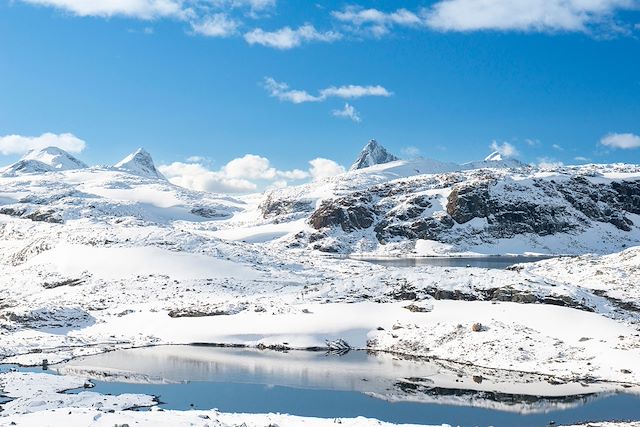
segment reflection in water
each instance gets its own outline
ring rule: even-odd
[[[548,256],[483,256],[481,257],[433,257],[411,258],[364,258],[354,257],[353,259],[391,267],[415,267],[426,266],[449,267],[471,267],[493,269],[505,269],[510,266],[521,263],[530,263],[552,258]]]
[[[327,355],[320,352],[283,352],[188,346],[165,346],[112,352],[73,361],[58,368],[61,373],[78,373],[98,380],[96,391],[106,393],[136,392],[158,395],[166,408],[187,409],[193,405],[199,408],[215,408],[231,412],[281,412],[299,415],[326,417],[369,416],[393,422],[448,423],[456,425],[482,425],[482,419],[489,425],[545,425],[550,421],[569,423],[584,420],[640,417],[632,413],[640,407],[640,399],[635,396],[596,393],[607,391],[607,385],[551,384],[546,376],[487,370],[448,362],[403,360],[389,355],[372,355],[365,352],[351,352],[343,356]]]

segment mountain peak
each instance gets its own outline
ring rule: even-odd
[[[7,167],[0,172],[4,175],[12,175],[42,173],[71,170],[87,168],[87,165],[67,152],[57,147],[50,146],[39,150],[32,150],[25,155],[17,162]]]
[[[400,159],[389,152],[380,144],[375,139],[371,139],[360,153],[358,157],[351,167],[350,171],[366,168],[378,164],[389,163]]]
[[[64,150],[54,146],[50,146],[39,150],[33,150],[27,153],[20,161],[38,161],[50,167],[54,170],[65,170],[80,169],[88,167],[85,163],[79,160]]]
[[[143,148],[139,148],[134,152],[128,155],[114,166],[115,168],[123,170],[133,174],[150,178],[154,178],[165,179],[163,175],[157,170],[150,154]]]
[[[488,162],[491,161],[501,161],[503,160],[503,156],[498,151],[494,151],[488,156],[483,160]]]

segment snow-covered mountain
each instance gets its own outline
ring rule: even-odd
[[[0,359],[2,363],[41,364],[45,357],[51,364],[90,354],[148,345],[201,343],[299,349],[321,347],[343,338],[354,348],[441,360],[454,375],[402,380],[410,384],[385,394],[399,400],[427,397],[430,389],[507,393],[504,401],[515,395],[568,395],[622,390],[640,392],[640,373],[634,367],[640,357],[638,268],[640,256],[640,243],[640,165],[593,165],[539,170],[534,167],[509,167],[493,157],[486,162],[493,167],[465,170],[459,165],[422,159],[378,164],[319,181],[260,194],[236,197],[186,190],[141,169],[134,154],[118,168],[97,167],[0,176]],[[408,269],[382,266],[341,257],[328,257],[324,252],[418,255],[473,253],[603,253],[625,250],[608,256],[589,255],[573,259],[563,258],[504,270],[427,266]],[[74,404],[75,395],[29,393],[9,395],[13,401],[3,405],[4,414],[28,408],[57,407]],[[5,394],[31,377],[34,390],[42,390],[42,382],[65,377],[28,373],[0,374],[0,385]],[[488,405],[471,392],[448,396],[465,405]],[[142,165],[150,166],[150,156],[142,155]],[[532,373],[523,381],[522,372]]]
[[[367,144],[360,153],[358,157],[349,169],[352,171],[380,164],[396,161],[400,159],[386,150],[383,146],[379,144],[376,140],[372,139]]]
[[[158,171],[150,154],[142,148],[140,148],[127,156],[115,165],[114,168],[128,172],[137,175],[149,178],[165,179],[165,177]]]
[[[504,156],[500,153],[496,151],[497,152],[493,152],[482,161],[475,161],[462,164],[461,167],[462,170],[466,170],[486,168],[512,168],[516,169],[525,167],[529,166],[524,163],[516,159]]]
[[[478,164],[502,167],[464,170],[453,164],[428,164],[423,167],[430,172],[411,174],[411,170],[418,169],[420,161],[398,161],[351,172],[322,182],[299,187],[281,189],[266,196],[260,207],[264,219],[281,224],[291,221],[303,221],[309,228],[300,227],[297,234],[288,240],[288,245],[330,252],[387,255],[441,255],[467,253],[496,254],[533,252],[551,254],[607,253],[640,244],[640,167],[633,165],[592,165],[540,170],[531,166],[511,167],[517,163],[507,162],[494,158]]]
[[[7,175],[32,174],[88,168],[87,165],[62,149],[55,147],[47,147],[40,150],[34,150],[28,153],[17,162],[1,170],[0,173]]]

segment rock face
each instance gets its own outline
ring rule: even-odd
[[[13,176],[23,174],[34,174],[61,171],[87,168],[87,165],[62,149],[55,147],[48,147],[41,150],[34,150],[26,154],[22,159],[2,170],[2,175]]]
[[[535,238],[562,235],[569,239],[590,229],[595,229],[604,236],[612,236],[616,229],[630,242],[640,242],[640,224],[633,224],[640,212],[640,179],[621,180],[591,179],[587,176],[567,174],[542,178],[535,175],[514,175],[507,170],[489,170],[485,169],[457,173],[418,176],[376,185],[324,200],[311,215],[308,222],[317,232],[308,236],[312,247],[322,250],[347,251],[355,244],[381,245],[422,240],[429,240],[446,244],[477,242],[481,244],[498,240],[516,238],[522,240],[526,235]],[[610,229],[596,224],[611,224]]]
[[[330,227],[340,226],[343,231],[350,232],[360,229],[365,229],[371,227],[376,217],[375,208],[371,206],[372,199],[371,195],[356,193],[350,196],[331,201],[323,202],[319,208],[312,214],[309,221],[314,228],[319,230]]]
[[[303,213],[308,213],[314,211],[314,206],[313,201],[305,199],[279,198],[273,193],[266,196],[264,201],[259,205],[259,209],[264,219],[287,216]]]
[[[351,171],[366,168],[374,165],[392,162],[399,160],[399,158],[390,153],[381,145],[375,140],[370,140],[368,144],[362,150],[357,159],[350,168]]]
[[[165,179],[165,177],[157,170],[150,154],[142,148],[129,155],[115,165],[113,167],[142,177],[161,179]]]

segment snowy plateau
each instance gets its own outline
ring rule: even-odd
[[[640,394],[640,165],[598,164],[541,168],[493,154],[480,161],[464,164],[445,163],[427,159],[401,160],[371,140],[347,173],[306,184],[244,196],[198,192],[173,185],[158,171],[149,153],[140,149],[113,166],[90,167],[57,147],[31,153],[0,172],[0,364],[19,367],[0,374],[0,425],[313,426],[340,424],[348,426],[390,425],[370,418],[327,419],[275,414],[224,413],[211,408],[189,411],[163,410],[153,396],[142,394],[105,395],[88,390],[73,394],[64,391],[91,387],[91,381],[131,374],[72,365],[79,358],[137,347],[200,344],[246,348],[258,351],[368,351],[388,366],[389,379],[369,386],[368,394],[391,401],[434,401],[438,403],[528,411],[536,408],[507,399],[487,399],[488,395],[552,398],[603,393]],[[423,265],[407,268],[370,263],[358,258],[496,257],[547,255],[551,258],[501,269]],[[392,367],[401,360],[429,360],[436,368],[428,381]],[[590,423],[594,426],[640,425],[634,420]],[[22,367],[42,365],[44,359],[56,372],[36,372]],[[430,393],[433,389],[459,392]]]

